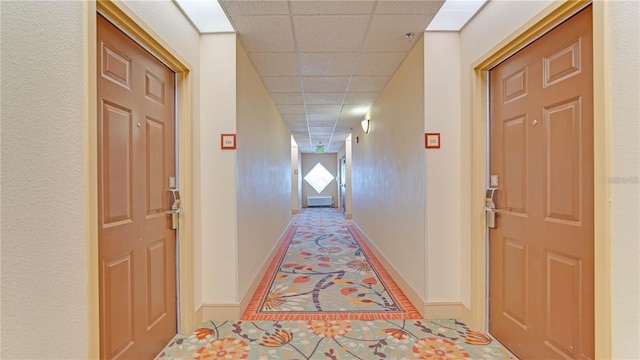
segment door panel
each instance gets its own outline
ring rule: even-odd
[[[98,82],[99,230],[101,353],[102,359],[150,359],[155,357],[176,333],[176,232],[170,228],[169,219],[165,211],[170,208],[168,186],[169,177],[175,177],[175,156],[174,73],[103,18],[98,15]]]
[[[490,71],[490,173],[499,179],[497,202],[498,212],[497,227],[490,230],[490,290],[490,331],[517,356],[523,359],[538,358],[562,358],[585,359],[594,357],[593,272],[593,159],[592,60],[591,9],[589,6]]]

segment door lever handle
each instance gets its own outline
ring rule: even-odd
[[[180,197],[179,190],[175,189],[168,190],[171,192],[173,200],[170,210],[165,211],[165,215],[166,214],[171,216],[171,229],[177,229],[179,225],[179,215],[182,211],[182,208],[180,206],[181,201]]]
[[[496,196],[497,188],[488,188],[486,192],[485,199],[485,207],[487,222],[487,228],[496,228],[496,216],[497,208],[496,210],[497,201]]]
[[[495,208],[487,207],[485,207],[487,222],[487,227],[490,228],[496,228],[496,212],[497,212]]]

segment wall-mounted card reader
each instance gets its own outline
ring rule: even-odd
[[[496,218],[497,192],[497,188],[489,188],[486,190],[485,201],[485,206],[487,222],[487,226],[490,228],[496,228]]]

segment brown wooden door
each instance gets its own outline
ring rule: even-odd
[[[588,7],[490,71],[490,174],[498,176],[498,206],[497,228],[490,230],[490,318],[490,332],[521,359],[547,359],[560,358],[585,359],[594,357],[593,193],[592,26],[591,8]]]
[[[175,176],[174,100],[175,96],[174,73],[102,17],[98,16],[97,66],[98,72],[99,239],[99,249],[101,358],[153,359],[176,333],[176,235],[169,225],[169,217],[164,212],[170,208],[169,177]]]

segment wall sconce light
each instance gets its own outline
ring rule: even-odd
[[[367,134],[368,134],[370,130],[370,119],[364,119],[366,120],[362,120],[361,123],[362,128],[366,135]]]

